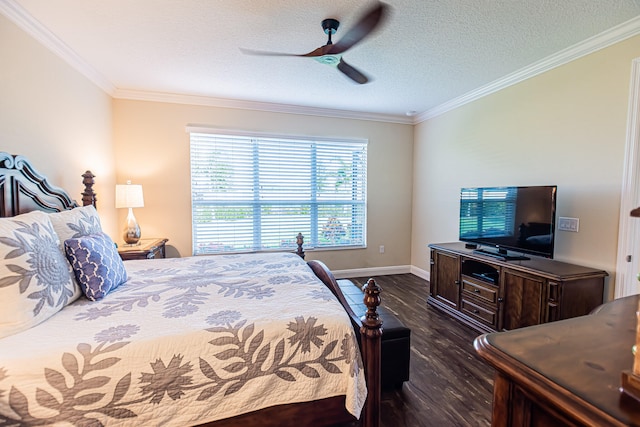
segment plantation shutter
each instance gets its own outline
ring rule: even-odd
[[[251,135],[232,135],[192,132],[190,136],[191,152],[191,181],[193,244],[193,254],[273,250],[294,248],[296,235],[302,232],[307,247],[325,248],[364,247],[366,224],[366,172],[367,142],[337,141],[266,137]]]

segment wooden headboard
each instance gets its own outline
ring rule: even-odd
[[[9,217],[35,210],[39,210],[47,212],[58,212],[79,206],[77,202],[70,197],[66,191],[50,184],[44,176],[37,172],[25,157],[4,152],[0,152],[0,217]],[[94,176],[89,170],[82,175],[85,188],[82,194],[82,200],[83,206],[90,205],[96,206],[97,198],[93,190]]]

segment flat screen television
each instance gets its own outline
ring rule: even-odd
[[[462,188],[460,195],[460,212],[459,239],[470,244],[490,247],[478,249],[480,253],[504,259],[527,259],[522,254],[529,254],[553,259],[554,249],[556,213],[556,198],[557,186],[518,186],[516,187],[492,187]],[[518,252],[513,255],[508,251]]]

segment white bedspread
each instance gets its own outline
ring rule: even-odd
[[[365,379],[356,340],[347,315],[332,294],[297,255],[278,253],[134,261],[125,262],[130,279],[99,302],[93,302],[82,298],[41,324],[21,333],[0,339],[0,425],[31,425],[188,426],[224,418],[278,404],[307,401],[346,394],[346,408],[358,417],[366,397]]]

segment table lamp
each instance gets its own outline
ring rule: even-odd
[[[141,185],[137,185],[131,184],[131,181],[127,181],[127,185],[116,185],[116,208],[128,208],[128,213],[126,221],[126,225],[124,231],[123,238],[126,245],[133,246],[138,244],[141,236],[141,231],[133,212],[133,208],[144,207],[143,193]]]

